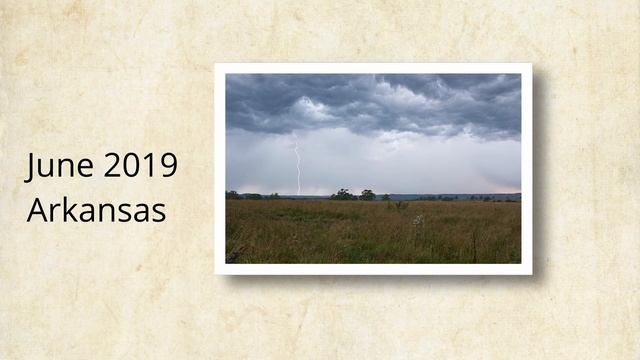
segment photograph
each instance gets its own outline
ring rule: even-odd
[[[216,106],[221,115],[216,120],[216,148],[223,146],[216,160],[216,241],[220,271],[234,274],[527,274],[531,272],[531,67],[527,64],[297,64],[223,64],[216,68]]]

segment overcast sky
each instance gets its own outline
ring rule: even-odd
[[[521,87],[519,74],[238,74],[226,74],[226,189],[241,192],[296,194],[298,190],[296,146],[300,159],[300,195],[329,195],[344,187],[356,194],[366,188],[378,193],[489,193],[520,192]]]

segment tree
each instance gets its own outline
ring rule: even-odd
[[[363,190],[359,198],[364,201],[370,201],[374,200],[376,195],[371,191],[373,190],[366,189],[364,190]]]
[[[237,192],[232,190],[233,191],[226,191],[225,194],[225,198],[228,199],[237,200],[241,199],[241,197]]]
[[[348,189],[341,188],[337,193],[338,194],[332,194],[330,197],[331,200],[356,200],[357,196],[350,194]]]
[[[245,194],[245,199],[254,200],[262,200],[262,196],[259,194],[251,193],[249,194]]]
[[[280,199],[280,197],[278,193],[277,192],[275,193],[270,194],[272,195],[267,196],[267,199],[273,200],[274,199]]]
[[[384,194],[381,199],[383,201],[390,201],[391,199],[389,194]]]

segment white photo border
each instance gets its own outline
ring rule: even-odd
[[[533,275],[533,152],[532,105],[533,91],[531,63],[216,63],[214,74],[214,244],[214,273],[224,275]],[[225,264],[225,183],[226,165],[225,142],[226,138],[225,81],[226,75],[231,73],[302,74],[355,74],[360,73],[383,74],[387,73],[398,74],[406,73],[413,74],[477,74],[488,73],[521,75],[521,255],[521,264]]]

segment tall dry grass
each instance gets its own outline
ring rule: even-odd
[[[521,235],[520,203],[459,201],[453,202],[439,202],[421,201],[409,202],[408,208],[397,207],[392,203],[385,202],[301,200],[226,200],[226,259],[228,263],[393,263],[520,263]]]

